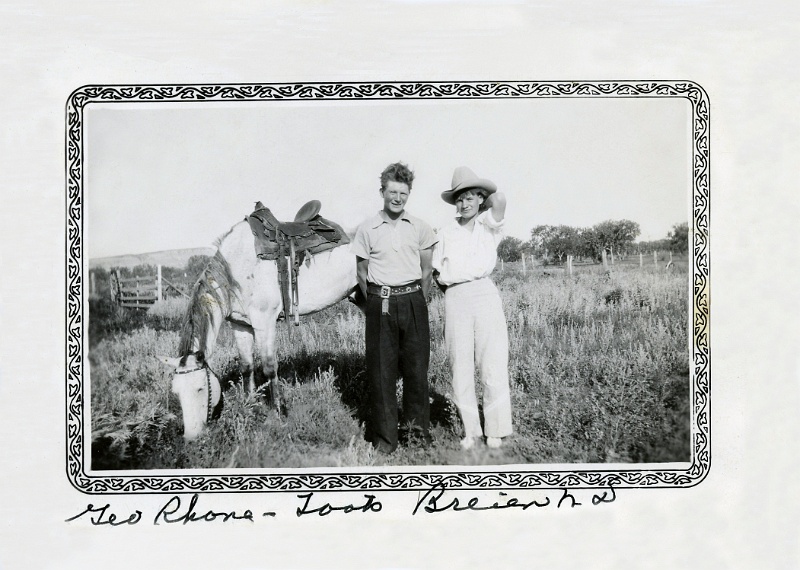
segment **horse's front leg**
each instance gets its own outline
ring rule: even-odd
[[[267,386],[265,391],[269,404],[274,407],[276,411],[280,412],[280,393],[277,374],[276,340],[277,332],[277,313],[268,312],[261,318],[253,319],[256,348],[260,362],[263,376],[263,384]]]
[[[255,392],[254,364],[254,333],[252,327],[234,322],[230,322],[239,355],[239,366],[244,385],[249,393]]]

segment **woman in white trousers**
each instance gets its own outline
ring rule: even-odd
[[[465,436],[460,445],[466,450],[485,435],[487,445],[494,448],[502,446],[502,438],[512,434],[511,409],[508,370],[508,333],[499,292],[489,276],[496,265],[498,245],[502,239],[506,198],[491,181],[479,178],[466,166],[455,169],[450,189],[442,193],[443,201],[456,206],[457,218],[438,231],[439,240],[434,249],[433,266],[438,282],[445,291],[445,343],[452,371],[454,399],[464,426]],[[474,375],[476,367],[483,385],[484,427],[480,422]]]

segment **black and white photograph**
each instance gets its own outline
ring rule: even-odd
[[[792,2],[646,0],[642,2],[427,0],[100,3],[7,0],[0,8],[2,239],[0,254],[0,438],[3,472],[0,496],[0,568],[368,568],[391,569],[468,568],[797,568],[800,564],[797,485],[800,387],[797,224],[798,111],[800,12]]]
[[[259,468],[270,469],[270,482],[281,469],[328,468],[328,476],[379,467],[385,485],[387,468],[413,465],[425,480],[464,479],[448,465],[499,477],[490,471],[528,472],[516,485],[537,485],[536,465],[576,464],[555,471],[590,482],[591,464],[621,465],[619,474],[594,478],[595,485],[690,485],[708,469],[707,368],[691,364],[708,361],[706,288],[708,276],[708,102],[702,87],[692,83],[580,82],[491,82],[338,85],[88,86],[72,95],[80,137],[67,141],[82,172],[73,179],[84,210],[84,327],[83,420],[87,482],[106,471],[222,468],[255,473],[239,484],[253,486]]]

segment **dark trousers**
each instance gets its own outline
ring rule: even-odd
[[[403,407],[404,423],[409,423],[420,429],[422,437],[429,438],[429,393],[427,376],[430,356],[430,337],[427,305],[421,291],[408,294],[389,297],[389,314],[382,314],[382,299],[377,295],[369,295],[366,310],[366,361],[370,407],[370,421],[368,425],[367,438],[378,449],[385,452],[393,452],[398,444],[398,416],[396,386],[399,376],[403,377]]]

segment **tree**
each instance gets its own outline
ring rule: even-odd
[[[547,247],[547,243],[555,232],[555,226],[545,225],[538,225],[531,230],[531,235],[529,243],[532,253],[538,257],[545,259],[548,257],[549,252]]]
[[[601,252],[600,239],[594,228],[583,228],[578,231],[578,234],[576,240],[576,248],[575,255],[586,258],[592,258],[598,260],[601,258]]]
[[[520,239],[510,236],[505,236],[498,245],[497,251],[498,257],[505,262],[512,262],[520,260],[523,248],[523,243]]]
[[[561,261],[565,255],[574,255],[578,247],[579,229],[565,225],[561,225],[556,228],[556,232],[550,242],[550,248],[554,255]]]
[[[555,257],[561,262],[565,255],[571,255],[583,257],[589,257],[597,260],[601,259],[603,250],[609,251],[612,247],[616,252],[622,253],[632,247],[636,238],[640,233],[640,228],[638,223],[628,220],[607,220],[589,228],[579,228],[563,225],[556,226],[546,225],[536,226],[531,232],[530,247],[535,254],[543,258]]]
[[[150,264],[139,264],[131,267],[121,267],[117,269],[121,278],[144,277],[157,274],[157,266]]]
[[[556,257],[560,263],[565,255],[575,255],[579,247],[579,230],[573,227],[564,225],[555,226],[541,225],[534,228],[531,232],[531,244],[535,252],[543,258]]]
[[[600,256],[603,249],[608,250],[612,248],[619,252],[623,251],[632,245],[640,233],[640,228],[638,223],[628,220],[608,220],[598,224],[593,227],[596,239],[595,244],[596,250],[595,255]]]
[[[658,240],[646,241],[639,242],[636,244],[638,252],[645,253],[651,253],[654,251],[663,251],[671,249],[670,243],[670,239],[662,239]]]
[[[185,272],[192,282],[198,279],[201,274],[211,259],[211,257],[206,255],[192,255],[187,262]]]
[[[678,253],[685,253],[688,251],[689,239],[689,230],[688,223],[684,222],[684,223],[675,224],[668,235],[669,245],[670,249]]]

